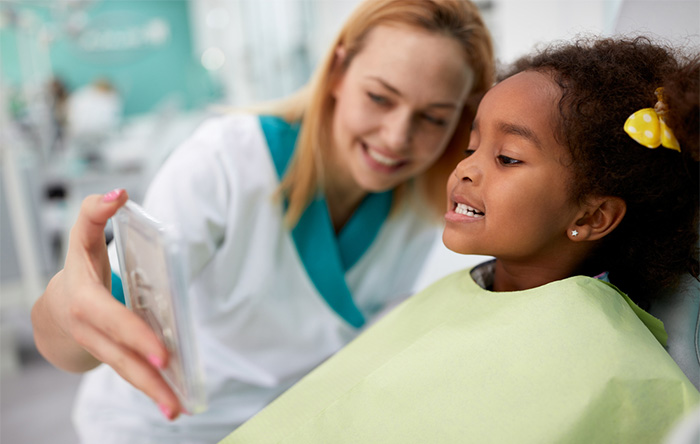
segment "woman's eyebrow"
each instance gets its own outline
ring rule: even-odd
[[[400,97],[403,96],[401,92],[390,84],[378,77],[374,76],[370,76],[369,79],[377,82],[381,84],[385,88],[390,91],[394,94]],[[428,105],[428,107],[447,108],[457,108],[458,104],[451,102],[435,102],[437,103],[432,103]]]
[[[400,97],[402,96],[401,92],[391,85],[382,79],[378,77],[374,76],[370,76],[369,79],[373,80],[379,83],[385,88],[389,90],[396,95]]]
[[[497,126],[498,130],[502,133],[508,135],[514,135],[524,139],[530,142],[535,145],[539,149],[543,148],[541,142],[533,130],[526,126],[520,125],[514,123],[504,122],[499,122]]]

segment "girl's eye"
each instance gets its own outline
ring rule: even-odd
[[[387,98],[383,96],[368,92],[367,94],[371,101],[372,101],[377,104],[382,105],[387,105],[389,102]]]
[[[465,151],[464,149],[465,158],[470,157],[475,151],[475,149],[466,149]]]
[[[432,116],[428,114],[423,114],[423,118],[427,121],[437,126],[445,126],[447,122],[446,121],[445,119],[440,118]]]
[[[498,156],[498,161],[503,165],[516,165],[522,163],[522,161],[506,156],[502,155],[501,155]]]

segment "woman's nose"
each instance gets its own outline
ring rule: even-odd
[[[412,123],[412,117],[410,113],[400,110],[396,110],[385,117],[385,121],[383,126],[384,138],[384,142],[388,148],[397,151],[405,149],[408,145],[412,137],[413,126]]]

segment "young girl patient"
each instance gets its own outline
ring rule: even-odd
[[[662,323],[642,310],[662,288],[668,288],[689,272],[697,279],[698,153],[699,57],[685,57],[641,39],[584,41],[552,48],[516,63],[515,71],[486,94],[478,109],[466,155],[449,178],[444,243],[458,253],[491,255],[496,258],[474,269],[450,275],[410,299],[226,439],[229,443],[331,443],[352,442],[441,443],[660,442],[678,418],[700,401],[700,394],[663,348],[666,338]]]

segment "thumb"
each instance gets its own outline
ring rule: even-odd
[[[76,222],[71,230],[70,243],[83,248],[90,250],[94,247],[103,247],[105,242],[104,231],[107,222],[128,199],[128,193],[123,189],[116,189],[104,195],[90,195],[83,200]]]

